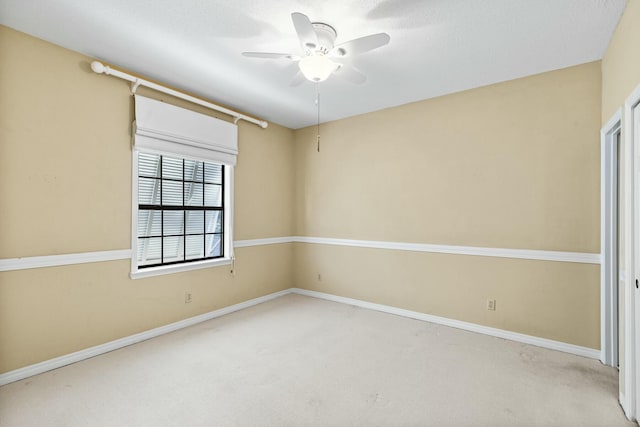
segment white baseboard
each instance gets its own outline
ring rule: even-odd
[[[290,289],[270,294],[207,313],[186,319],[136,334],[55,358],[22,368],[17,369],[0,375],[0,386],[23,379],[93,357],[168,333],[247,308],[282,296],[291,293]]]
[[[631,402],[629,402],[626,398],[626,397],[623,391],[619,392],[619,403],[624,413],[626,418],[630,421],[636,421],[640,426],[640,420],[637,419],[628,409],[630,408]]]
[[[118,349],[168,333],[247,308],[292,293],[356,306],[418,320],[425,321],[492,336],[594,359],[599,359],[600,354],[599,350],[574,345],[461,321],[364,301],[340,296],[297,288],[290,288],[197,316],[146,331],[42,362],[0,374],[0,386],[14,382]]]
[[[296,288],[292,288],[291,292],[297,294],[313,297],[360,307],[405,317],[434,323],[465,330],[514,341],[533,345],[589,358],[596,359],[600,359],[600,350],[593,349],[561,342],[494,328],[457,320],[432,315],[364,301],[350,298],[342,297],[320,292]]]

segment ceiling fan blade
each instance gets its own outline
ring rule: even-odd
[[[342,57],[351,56],[363,53],[380,47],[388,44],[390,40],[390,36],[385,33],[377,33],[348,41],[334,47],[331,51],[331,56]]]
[[[335,71],[335,75],[351,83],[358,85],[362,84],[366,82],[366,76],[354,68],[350,66],[344,64],[340,64],[339,68]]]
[[[252,58],[273,59],[283,59],[296,60],[300,59],[299,56],[291,54],[283,53],[258,52],[257,52],[242,52],[243,56]]]
[[[318,44],[318,38],[316,33],[309,18],[304,14],[295,12],[291,14],[292,20],[297,34],[301,44],[304,50],[315,50]]]
[[[299,86],[306,81],[306,79],[303,74],[299,71],[298,71],[288,86],[295,87]]]

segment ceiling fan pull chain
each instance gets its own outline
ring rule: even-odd
[[[317,96],[316,100],[317,110],[317,152],[320,152],[320,102],[319,85],[320,84],[316,83]]]

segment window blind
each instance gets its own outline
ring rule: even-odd
[[[135,120],[133,124],[133,143],[136,148],[156,151],[186,158],[198,159],[227,165],[235,166],[238,151],[237,136],[237,125],[228,122],[139,95],[135,95]]]
[[[224,166],[207,162],[176,158],[159,154],[140,152],[138,156],[138,212],[137,235],[137,264],[139,268],[187,262],[193,260],[200,260],[224,257],[223,237],[224,233]]]

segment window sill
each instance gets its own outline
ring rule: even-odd
[[[191,263],[177,264],[165,266],[154,267],[145,269],[139,269],[130,273],[131,279],[137,279],[182,272],[233,264],[231,258],[219,258],[221,259],[208,260],[192,262]]]

